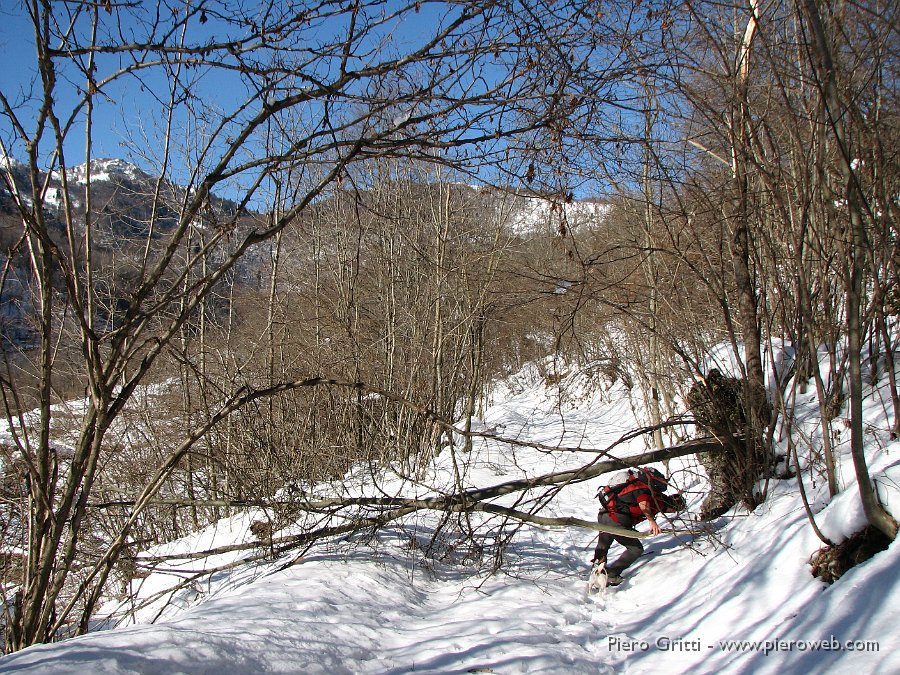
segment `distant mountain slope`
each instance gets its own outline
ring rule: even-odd
[[[86,215],[86,186],[90,184],[91,214],[91,242],[97,271],[117,256],[122,256],[110,274],[123,278],[132,273],[127,268],[144,254],[147,239],[158,240],[178,224],[187,192],[186,188],[154,176],[133,164],[120,159],[94,159],[90,169],[84,164],[67,168],[68,206],[72,227],[78,239],[84,235]],[[27,349],[34,345],[35,337],[29,318],[31,311],[31,277],[27,252],[19,243],[25,230],[16,199],[28,211],[37,203],[43,204],[43,214],[51,237],[59,243],[66,239],[66,206],[62,176],[59,172],[41,173],[36,177],[44,195],[36,199],[26,165],[11,158],[0,156],[0,264],[12,255],[9,277],[0,300],[0,337],[4,346],[14,346]],[[212,195],[203,217],[209,221],[223,220],[236,215],[237,205],[232,201]],[[104,286],[111,288],[109,302],[100,303],[112,307],[118,302],[114,280],[108,279]]]

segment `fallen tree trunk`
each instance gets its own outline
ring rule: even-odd
[[[390,497],[341,497],[295,500],[190,500],[164,499],[154,500],[153,504],[175,506],[201,506],[205,505],[261,508],[290,505],[302,511],[349,518],[349,522],[336,527],[323,528],[317,532],[320,538],[346,534],[385,524],[416,511],[431,510],[450,512],[480,512],[500,515],[523,522],[546,526],[574,527],[645,539],[649,534],[569,516],[559,517],[548,517],[491,503],[486,500],[538,488],[559,487],[589,480],[613,471],[701,452],[722,451],[722,444],[714,438],[703,438],[686,442],[682,444],[620,459],[597,460],[576,469],[540,475],[533,478],[515,480],[484,488],[475,488],[457,493],[420,498]],[[161,557],[154,560],[198,558],[243,549],[251,549],[264,543],[284,553],[297,545],[309,544],[311,532],[265,541],[251,542],[198,552]],[[388,509],[377,514],[346,516],[340,512],[353,507]],[[113,501],[94,505],[95,509],[134,505],[135,501]]]
[[[213,569],[185,570],[182,563],[171,570],[191,574],[190,580],[263,559],[277,559],[293,551],[301,551],[278,567],[283,569],[297,563],[316,542],[382,528],[392,522],[418,511],[431,510],[453,513],[477,512],[495,515],[514,521],[548,527],[573,527],[635,538],[648,538],[651,534],[570,516],[554,517],[543,516],[538,513],[549,501],[544,501],[531,512],[492,503],[488,500],[519,492],[523,493],[539,488],[560,488],[586,481],[610,472],[696,453],[722,451],[723,445],[715,438],[704,438],[622,459],[609,456],[609,449],[601,452],[597,459],[579,468],[511,481],[483,488],[474,488],[450,494],[418,498],[393,497],[389,496],[272,500],[187,500],[171,499],[119,500],[90,505],[95,508],[136,507],[142,509],[153,505],[172,506],[204,505],[269,508],[289,505],[309,514],[318,514],[321,518],[310,530],[289,536],[268,538],[201,551],[160,556],[138,556],[133,559],[136,567],[151,571],[166,562],[197,560],[220,554],[244,550],[254,553]],[[663,530],[670,535],[685,532],[679,530]],[[344,519],[335,524],[332,518]]]

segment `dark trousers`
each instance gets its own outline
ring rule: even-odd
[[[606,568],[610,574],[619,574],[634,562],[644,551],[643,545],[639,539],[619,535],[615,535],[604,532],[600,532],[594,556],[594,561],[606,562],[608,551],[614,540],[623,546],[625,550],[614,563]],[[632,529],[634,524],[633,519],[627,514],[617,514],[618,522],[612,519],[608,513],[601,511],[598,516],[598,523],[608,525],[616,525]]]

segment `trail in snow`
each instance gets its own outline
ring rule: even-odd
[[[806,520],[794,480],[772,481],[768,500],[750,514],[738,508],[711,524],[710,535],[693,538],[667,535],[645,540],[649,552],[626,572],[626,583],[598,598],[585,597],[593,532],[523,527],[505,553],[503,572],[492,575],[464,564],[461,551],[447,561],[423,560],[421,550],[439,523],[437,514],[421,514],[368,540],[322,546],[288,569],[260,566],[218,575],[201,587],[181,590],[156,625],[137,625],[25,650],[0,660],[2,673],[209,673],[217,675],[252,673],[658,673],[764,673],[841,671],[900,672],[900,639],[895,628],[900,614],[900,547],[896,544],[828,588],[810,576],[807,558],[820,546]],[[531,441],[605,447],[637,423],[625,390],[593,396],[588,388],[565,404],[536,377],[525,377],[513,388],[497,392],[482,424]],[[585,461],[585,456],[571,453],[545,453],[485,440],[468,456],[461,453],[467,485],[482,485],[569,468]],[[899,443],[888,439],[886,413],[872,397],[868,414],[871,423],[870,466],[889,503],[897,504],[900,481]],[[861,525],[861,511],[853,486],[826,506],[821,479],[806,479],[823,527],[836,537]],[[563,489],[545,514],[593,518],[600,479]],[[245,514],[168,546],[169,551],[185,551],[242,538],[253,517]],[[668,468],[690,496],[694,511],[703,497],[704,479],[690,459],[673,460]],[[452,479],[449,452],[436,459],[429,479],[437,483]],[[147,594],[172,580],[155,574],[141,592]],[[419,489],[396,478],[385,478],[381,488]],[[623,456],[644,450],[641,438],[618,450]],[[354,490],[365,490],[366,475],[353,476]],[[845,453],[841,476],[853,476]]]

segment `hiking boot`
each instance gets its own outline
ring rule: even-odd
[[[620,584],[624,581],[623,577],[617,572],[612,570],[607,570],[607,586],[616,586]]]

